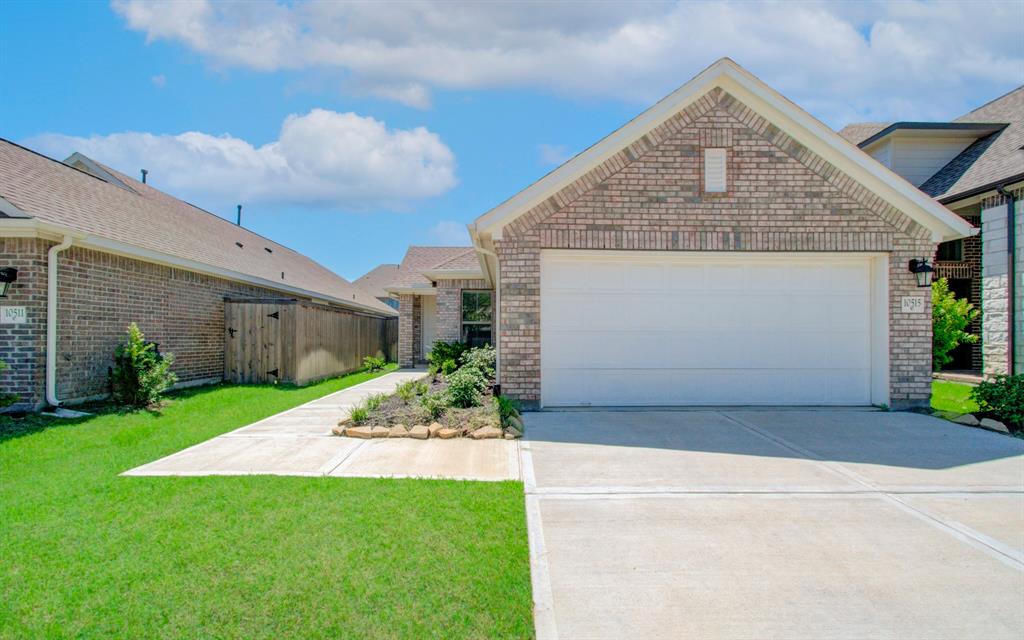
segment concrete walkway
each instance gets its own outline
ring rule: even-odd
[[[537,639],[777,638],[819,640],[831,638],[1024,638],[1024,441],[922,415],[868,411],[726,410],[544,412],[527,414],[522,450]]]
[[[371,395],[392,392],[402,382],[423,378],[423,370],[400,370],[331,394],[196,445],[166,457],[125,472],[127,476],[275,475],[357,477],[414,477],[494,481],[519,479],[518,442],[501,440],[477,441],[466,440],[426,441],[399,439],[363,440],[333,436],[331,428],[355,406]]]

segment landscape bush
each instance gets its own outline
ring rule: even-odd
[[[451,405],[455,407],[465,408],[479,406],[482,398],[481,392],[486,388],[487,381],[483,373],[473,367],[462,367],[445,378],[448,384],[447,391]]]
[[[496,353],[494,347],[487,345],[467,350],[462,356],[461,362],[463,367],[472,367],[482,372],[485,377],[490,380],[494,378],[495,373]]]
[[[937,371],[953,360],[949,353],[962,343],[972,344],[978,342],[978,336],[967,332],[966,327],[978,317],[979,311],[965,299],[958,299],[953,292],[949,291],[948,282],[944,277],[932,282],[933,346],[933,369]]]
[[[113,400],[124,408],[139,409],[155,406],[160,402],[163,393],[177,381],[177,376],[169,370],[173,362],[173,355],[169,353],[165,355],[160,354],[155,344],[146,340],[138,325],[134,322],[129,325],[125,342],[117,347],[114,354],[114,365],[110,371],[109,378]]]
[[[996,375],[992,379],[981,382],[971,392],[972,399],[976,402],[982,412],[988,413],[1014,431],[1024,430],[1024,373],[1012,376],[1004,375]]]
[[[4,408],[13,404],[19,400],[20,396],[16,394],[5,392],[0,392],[0,408]],[[8,365],[2,360],[0,360],[0,373],[7,369]]]
[[[447,376],[455,372],[458,368],[456,361],[451,359],[442,361],[440,369],[442,374]]]
[[[375,372],[383,370],[387,364],[386,359],[382,357],[366,356],[363,360],[363,365],[366,370],[370,372]]]
[[[428,362],[436,366],[440,371],[445,362],[451,360],[457,366],[464,352],[468,349],[468,345],[464,343],[456,341],[451,342],[441,341],[435,341],[427,357]]]
[[[357,426],[365,423],[369,416],[370,409],[365,405],[361,405],[354,406],[350,411],[350,418],[352,423]]]
[[[447,394],[443,392],[429,393],[421,396],[420,403],[432,421],[437,420],[441,418],[449,406],[449,398]]]
[[[396,388],[396,393],[406,406],[418,395],[415,381],[410,380],[400,384]]]

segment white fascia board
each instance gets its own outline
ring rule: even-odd
[[[800,143],[843,171],[932,232],[934,242],[971,235],[971,225],[940,205],[901,177],[889,170],[731,60],[723,58],[625,125],[514,196],[478,218],[474,223],[479,236],[499,238],[503,227],[570,184],[716,87],[722,88]]]
[[[387,313],[354,301],[325,296],[321,293],[214,266],[175,256],[138,247],[121,242],[98,237],[69,228],[40,221],[34,219],[0,219],[0,237],[39,237],[52,238],[67,235],[72,237],[76,246],[97,250],[143,261],[205,274],[224,279],[311,298],[326,300],[352,310],[384,317],[397,316],[397,313]]]
[[[437,294],[436,288],[432,287],[418,287],[413,286],[409,287],[385,287],[384,290],[397,295],[409,294],[414,295],[420,295],[433,296]]]
[[[434,281],[441,280],[464,279],[484,279],[484,273],[477,269],[465,269],[461,270],[429,270],[421,272],[426,277]]]

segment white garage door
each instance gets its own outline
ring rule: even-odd
[[[872,394],[872,258],[847,254],[781,254],[543,251],[541,261],[541,334],[542,404],[546,406],[729,405],[869,405]]]

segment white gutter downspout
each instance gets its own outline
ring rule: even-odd
[[[45,393],[47,403],[56,408],[60,403],[56,396],[56,366],[57,332],[58,254],[70,247],[73,240],[70,235],[64,235],[63,241],[49,249],[47,266],[48,270],[46,360],[46,386]]]

